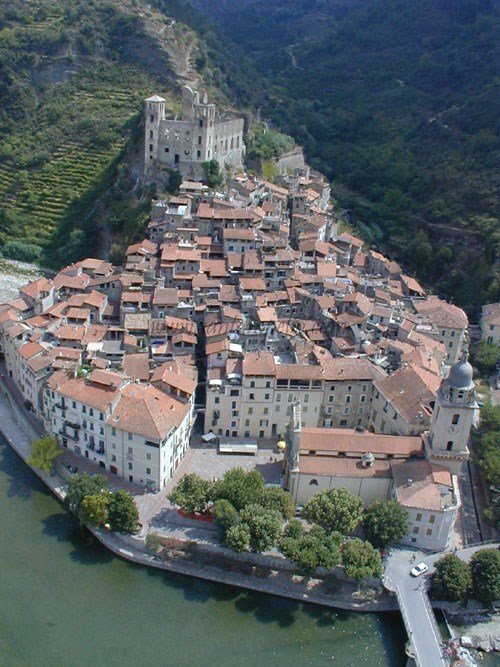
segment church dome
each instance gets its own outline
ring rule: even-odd
[[[466,389],[473,386],[473,369],[470,363],[468,362],[467,357],[464,357],[451,367],[451,368],[448,380],[451,387],[459,389]]]

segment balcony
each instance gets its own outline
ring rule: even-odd
[[[79,442],[79,437],[78,433],[71,433],[67,431],[64,429],[60,429],[58,433],[63,437],[71,440],[75,442]]]

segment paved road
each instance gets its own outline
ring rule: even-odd
[[[385,574],[387,587],[394,589],[397,594],[404,622],[416,655],[417,664],[421,667],[445,667],[449,665],[449,661],[443,655],[442,639],[426,592],[424,579],[411,577],[409,571],[415,564],[423,559],[423,555],[407,549],[395,549],[390,555],[387,562]]]
[[[416,654],[418,667],[430,667],[446,666],[450,663],[443,653],[442,640],[438,626],[428,598],[427,591],[434,568],[435,563],[443,557],[446,553],[427,554],[407,549],[394,549],[388,557],[384,577],[384,582],[389,589],[397,593],[403,619]],[[485,548],[500,548],[496,542],[467,548],[455,552],[458,557],[468,562],[476,551]],[[430,567],[427,574],[418,578],[413,578],[410,574],[411,567],[423,561]]]

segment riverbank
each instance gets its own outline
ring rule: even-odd
[[[162,560],[146,552],[144,540],[133,536],[120,536],[102,529],[89,527],[92,534],[107,548],[119,557],[144,566],[249,590],[346,611],[381,612],[398,610],[397,600],[384,591],[375,600],[370,592],[358,591],[355,585],[342,581],[335,591],[320,589],[321,580],[297,576],[292,573],[267,572],[265,578],[260,579],[256,576],[191,562],[178,558]],[[0,415],[3,433],[10,446],[35,473],[59,500],[63,502],[66,491],[66,481],[60,474],[50,476],[43,472],[30,466],[28,462],[32,442],[39,434],[11,395],[3,381],[0,396]]]

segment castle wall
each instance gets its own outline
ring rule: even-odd
[[[184,178],[199,180],[206,177],[201,163],[215,158],[222,168],[226,166],[241,167],[245,153],[243,138],[244,121],[240,118],[226,119],[216,115],[215,106],[204,102],[200,105],[198,93],[187,88],[183,92],[183,114],[181,120],[165,119],[164,103],[155,102],[156,97],[146,99],[145,120],[145,171],[151,171],[155,162],[179,170]]]

